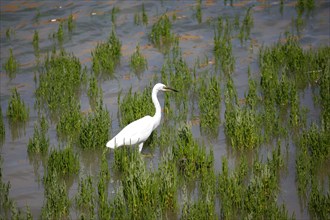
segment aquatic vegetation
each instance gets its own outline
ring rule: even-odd
[[[80,179],[78,188],[78,192],[75,198],[75,202],[77,207],[80,212],[80,218],[84,218],[93,219],[95,216],[94,210],[96,205],[95,197],[95,193],[92,178],[91,176],[87,176],[87,177],[83,179],[83,178]]]
[[[238,36],[241,42],[242,45],[244,39],[244,41],[245,41],[249,39],[251,30],[251,27],[252,29],[254,24],[252,12],[252,7],[249,7],[246,12],[245,16],[242,22],[242,24],[240,28]]]
[[[215,76],[212,76],[208,81],[209,82],[202,81],[199,90],[200,95],[199,99],[200,117],[200,125],[202,130],[205,131],[210,132],[217,133],[218,128],[221,121],[220,119],[221,101],[221,96],[219,79]]]
[[[174,161],[173,155],[171,151],[167,151],[162,157],[158,168],[157,177],[160,181],[159,182],[159,199],[162,210],[176,210],[178,203],[177,199],[178,183],[177,168]]]
[[[11,98],[10,98],[7,110],[7,116],[11,122],[26,122],[29,118],[29,109],[21,98],[16,88],[13,88],[11,94]]]
[[[131,87],[126,95],[121,100],[119,95],[118,100],[118,104],[120,124],[122,128],[123,127],[136,120],[145,116],[146,115],[154,115],[155,111],[154,105],[153,104],[151,100],[151,92],[150,92],[152,89],[151,84],[144,89],[142,93],[135,92],[137,93],[132,94],[132,89]]]
[[[51,151],[48,159],[47,166],[47,177],[45,177],[45,185],[51,184],[51,183],[54,179],[52,178],[53,173],[57,173],[55,174],[60,177],[64,177],[69,175],[78,174],[80,166],[79,161],[78,154],[73,152],[72,146],[68,145],[62,150],[57,150],[55,149]]]
[[[5,132],[6,134],[5,127],[3,119],[2,111],[2,107],[0,105],[0,144],[2,143],[5,138]]]
[[[32,41],[34,49],[36,56],[39,54],[39,33],[36,29],[33,36],[33,41]]]
[[[52,113],[62,113],[70,109],[70,99],[78,99],[78,91],[80,87],[84,77],[85,72],[81,70],[81,65],[78,58],[77,58],[72,54],[68,54],[63,50],[59,52],[53,51],[51,55],[48,55],[45,59],[44,64],[44,68],[42,68],[39,77],[39,84],[35,92],[36,96],[36,103],[37,107],[42,108],[48,110]]]
[[[11,35],[15,35],[16,32],[15,31],[13,28],[10,27],[6,29],[6,38],[9,39],[13,36]]]
[[[119,8],[114,6],[111,11],[111,20],[114,25],[116,21],[117,13],[121,10]]]
[[[243,218],[247,217],[256,218],[281,218],[288,219],[289,217],[287,211],[283,205],[280,205],[276,202],[279,191],[278,178],[279,180],[279,171],[283,166],[283,158],[281,157],[280,146],[273,150],[272,156],[268,158],[267,162],[263,164],[257,159],[254,160],[251,172],[252,172],[251,176],[248,175],[250,171],[245,156],[241,159],[239,164],[231,174],[229,172],[228,165],[228,161],[224,156],[222,159],[222,173],[219,174],[218,185],[219,199],[220,197],[221,216],[224,218]]]
[[[108,111],[103,104],[102,100],[98,101],[98,102],[94,112],[90,113],[83,119],[79,136],[79,146],[84,149],[100,149],[105,148],[105,144],[106,144],[109,138],[109,130],[111,126],[111,121],[110,116]]]
[[[89,77],[89,81],[87,93],[87,94],[89,98],[91,106],[92,105],[91,103],[95,104],[95,103],[97,99],[102,93],[102,88],[99,87],[97,79],[95,75],[96,74],[92,74],[90,78]]]
[[[316,181],[312,179],[312,188],[310,198],[308,203],[308,207],[311,214],[312,217],[313,215],[313,218],[320,219],[326,219],[330,217],[329,215],[330,207],[329,200],[330,202],[330,196],[329,192],[323,192],[322,188],[318,187]]]
[[[60,22],[58,28],[58,29],[54,37],[57,37],[58,42],[62,43],[64,38],[64,37],[63,22]]]
[[[136,48],[135,52],[131,55],[130,60],[130,66],[132,70],[136,73],[142,72],[147,69],[148,69],[148,64],[147,60],[143,54],[141,54],[140,49],[139,43],[136,47]]]
[[[35,123],[34,128],[34,132],[33,137],[29,139],[27,151],[28,151],[29,155],[32,154],[39,154],[44,156],[48,153],[49,143],[49,137],[47,137],[48,125],[46,118],[43,115],[38,123]]]
[[[303,14],[306,9],[308,13],[312,11],[315,7],[315,1],[313,0],[298,0],[296,5],[296,9],[298,13],[299,14]]]
[[[8,211],[9,211],[11,207],[13,202],[9,197],[9,191],[11,187],[10,182],[5,183],[3,180],[2,166],[3,160],[2,156],[0,156],[0,194],[0,210],[2,214],[0,216],[4,218],[9,215]],[[4,213],[4,217],[3,215]]]
[[[161,49],[167,48],[168,46],[172,44],[175,38],[175,36],[171,31],[172,25],[167,15],[165,14],[161,16],[160,16],[156,23],[154,23],[152,27],[151,32],[149,35],[149,40],[157,47]]]
[[[201,0],[197,0],[196,11],[196,16],[198,23],[202,23],[202,13],[201,4],[202,4]]]
[[[67,23],[68,31],[71,32],[72,32],[75,26],[73,22],[73,14],[71,13],[68,18]]]
[[[57,135],[60,139],[67,140],[75,142],[77,139],[80,133],[82,126],[83,121],[83,117],[80,111],[80,105],[76,100],[72,99],[70,99],[68,103],[68,109],[71,109],[69,110],[64,112],[59,116],[59,120],[56,126]]]
[[[17,72],[19,68],[19,64],[20,65],[18,61],[14,56],[13,53],[12,48],[10,48],[9,53],[9,57],[7,61],[5,62],[4,67],[5,70],[9,77],[10,79],[15,78]]]
[[[206,153],[205,148],[200,146],[193,138],[191,131],[188,126],[184,125],[178,132],[175,145],[173,147],[173,154],[178,168],[181,175],[187,178],[195,178],[199,176],[204,169],[213,169],[213,155]]]
[[[121,54],[121,43],[114,30],[113,28],[112,31],[107,41],[105,42],[98,43],[95,49],[91,52],[92,58],[92,68],[94,73],[99,74],[104,73],[108,74],[112,76],[114,72],[116,66],[120,60]]]
[[[227,18],[225,24],[220,16],[217,21],[216,27],[214,33],[214,50],[213,48],[216,64],[220,66],[222,71],[226,74],[230,74],[234,71],[235,63],[235,59],[233,55],[231,39],[231,31],[232,27],[231,24]]]
[[[66,186],[65,182],[60,180],[56,170],[50,174],[50,180],[45,187],[44,198],[44,204],[41,210],[41,216],[39,216],[43,219],[65,219],[69,218],[70,206],[70,201],[68,192]]]

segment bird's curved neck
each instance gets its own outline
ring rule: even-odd
[[[154,104],[155,108],[155,113],[153,117],[159,120],[160,122],[161,116],[161,107],[157,97],[158,91],[159,90],[154,90],[152,93],[152,100]]]

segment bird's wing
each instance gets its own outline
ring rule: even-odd
[[[133,122],[129,124],[124,128],[114,137],[108,142],[111,142],[114,147],[118,147],[124,145],[132,145],[140,143],[145,141],[150,135],[153,130],[153,124],[154,124],[151,116],[146,116]]]

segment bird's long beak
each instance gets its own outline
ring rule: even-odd
[[[178,90],[168,87],[164,87],[164,90],[167,91],[180,92]]]

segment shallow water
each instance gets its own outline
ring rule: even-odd
[[[34,92],[36,87],[34,80],[34,75],[37,70],[35,57],[32,42],[34,31],[39,30],[39,45],[41,57],[45,56],[57,42],[49,37],[57,30],[60,19],[65,19],[73,12],[75,28],[72,33],[68,34],[66,29],[62,46],[68,52],[72,52],[79,59],[83,66],[91,67],[91,52],[95,47],[97,43],[106,40],[112,28],[111,19],[111,11],[114,6],[120,8],[116,20],[116,32],[122,43],[122,55],[120,63],[116,70],[114,79],[100,80],[104,97],[104,101],[112,117],[112,134],[119,132],[119,124],[116,116],[118,111],[117,96],[120,91],[126,92],[131,86],[133,91],[142,91],[156,77],[160,78],[160,72],[164,59],[163,54],[157,49],[150,45],[147,35],[158,16],[166,12],[171,15],[175,12],[177,19],[174,23],[172,31],[180,36],[180,46],[189,67],[193,68],[196,59],[207,57],[212,61],[213,55],[213,41],[214,31],[207,21],[222,16],[234,17],[238,13],[242,19],[245,14],[247,8],[254,5],[253,11],[254,27],[251,32],[252,43],[246,43],[242,46],[238,40],[233,40],[233,52],[236,59],[236,65],[233,77],[237,90],[239,98],[244,98],[244,93],[247,89],[247,66],[250,65],[254,78],[259,77],[257,60],[260,46],[265,45],[272,45],[287,31],[293,31],[292,18],[296,16],[295,1],[286,1],[282,15],[280,11],[280,1],[239,1],[232,6],[224,5],[223,1],[216,1],[210,0],[202,3],[202,17],[203,23],[199,24],[194,16],[196,1],[146,1],[144,5],[149,18],[149,23],[147,27],[134,24],[134,14],[141,11],[141,2],[137,1],[60,2],[1,1],[1,51],[0,96],[6,131],[5,141],[0,149],[3,160],[3,180],[11,183],[10,197],[16,202],[18,207],[24,209],[28,204],[34,217],[39,217],[43,203],[44,189],[40,180],[43,175],[43,166],[34,166],[27,156],[27,144],[29,139],[33,134],[34,123],[37,119],[37,113],[34,108],[35,98]],[[317,6],[306,20],[306,25],[302,30],[300,43],[306,48],[329,45],[329,21],[330,1],[317,1]],[[281,179],[281,190],[279,203],[285,203],[290,215],[294,212],[297,219],[308,218],[307,208],[300,207],[295,181],[295,146],[290,142],[288,152],[288,170]],[[17,87],[21,96],[30,109],[30,118],[26,125],[17,129],[11,128],[5,115],[12,87]],[[221,156],[227,156],[231,166],[235,165],[235,154],[228,153],[223,124],[221,125],[217,138],[210,140],[201,134],[198,123],[192,127],[195,137],[213,147],[216,170],[221,169]],[[148,58],[148,68],[140,78],[130,71],[129,64],[129,59],[139,42],[141,46],[141,52]],[[98,172],[98,155],[87,152],[80,152],[81,168],[80,175]],[[309,109],[308,121],[318,121],[320,110],[314,107],[311,89],[307,89],[302,96],[302,105]],[[9,56],[9,48],[13,48],[13,53],[21,65],[19,70],[14,79],[10,79],[5,72],[3,65]],[[53,123],[49,128],[50,146],[57,146],[57,141],[55,125]],[[86,93],[82,93],[81,104],[82,111],[88,111],[90,107]],[[155,164],[155,168],[160,158],[160,151],[156,148],[152,159],[146,158],[148,162]],[[77,180],[74,180],[70,189],[70,196],[74,195],[77,189]],[[5,34],[9,27],[14,31],[9,40]],[[107,161],[113,161],[113,156],[111,152]],[[224,102],[221,117],[224,122]],[[267,157],[267,146],[262,151]],[[36,22],[36,16],[39,9],[40,16]],[[115,184],[111,184],[110,189],[114,188]],[[163,95],[160,99],[163,105]],[[58,19],[54,23],[51,19]]]

